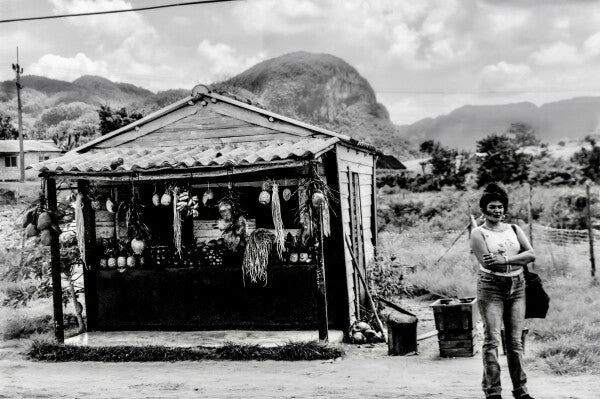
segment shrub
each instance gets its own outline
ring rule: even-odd
[[[281,360],[285,361],[302,360],[322,360],[340,358],[344,353],[341,348],[314,341],[306,342],[291,342],[284,345],[273,347],[262,347],[255,345],[238,345],[230,343],[218,348],[195,347],[187,348],[178,348],[158,346],[125,346],[103,347],[84,347],[63,345],[45,340],[35,340],[26,354],[30,359],[59,362],[72,361],[134,362],[161,361],[188,361],[211,360]]]

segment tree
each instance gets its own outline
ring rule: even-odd
[[[59,123],[58,125],[48,128],[45,132],[55,143],[62,151],[68,151],[95,138],[98,128],[98,117],[94,114],[86,114],[76,120],[65,120]]]
[[[456,149],[450,149],[443,146],[438,142],[432,140],[428,140],[420,144],[420,151],[431,156],[429,162],[432,168],[432,172],[430,177],[426,183],[431,188],[438,190],[443,186],[454,186],[460,189],[464,188],[466,174],[471,170],[462,160],[465,158],[465,154],[459,154]]]
[[[582,174],[587,178],[588,178],[595,182],[600,182],[600,146],[596,145],[596,138],[590,135],[587,135],[584,140],[591,145],[590,151],[583,146],[580,151],[575,153],[571,159],[574,162],[580,165]]]
[[[477,142],[477,152],[482,155],[480,165],[477,171],[477,183],[479,187],[491,182],[500,182],[506,184],[514,182],[525,182],[528,178],[529,166],[532,160],[532,156],[518,151],[520,146],[515,139],[505,135],[499,135],[493,134],[482,139]]]
[[[103,105],[97,110],[100,121],[100,131],[101,135],[104,135],[136,121],[143,117],[142,113],[134,112],[128,113],[125,107],[123,107],[119,110],[115,111],[112,110],[109,105]]]
[[[17,139],[18,137],[18,131],[11,122],[11,116],[7,114],[0,112],[0,140],[4,140]]]
[[[537,138],[535,134],[535,130],[529,125],[521,122],[517,122],[515,123],[511,123],[511,125],[507,132],[510,137],[510,135],[514,136],[513,140],[517,146],[521,147],[526,146],[538,146],[541,144],[541,140]]]

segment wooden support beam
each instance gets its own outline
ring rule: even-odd
[[[317,313],[319,336],[319,340],[324,341],[328,341],[328,316],[327,303],[326,284],[324,250],[323,223],[323,215],[321,210],[319,207],[318,230],[319,237],[318,260],[316,269],[317,285]]]
[[[55,337],[58,343],[64,343],[64,331],[62,295],[61,274],[60,246],[58,235],[52,234],[50,249],[51,255],[51,273],[53,292],[54,329]],[[46,182],[47,192],[47,200],[49,209],[54,215],[58,214],[56,187],[56,183],[54,179],[48,178]]]
[[[84,264],[84,293],[86,306],[87,328],[88,331],[94,331],[97,327],[97,302],[96,272],[98,265],[98,258],[96,255],[96,232],[95,213],[91,206],[90,198],[86,195],[89,190],[89,181],[83,180],[78,180],[78,192],[84,194],[83,205],[84,228],[85,234],[85,254],[81,254]]]
[[[378,230],[377,219],[377,196],[376,173],[376,167],[377,157],[376,154],[373,158],[372,188],[371,193],[372,197],[371,202],[371,227],[372,235],[371,239],[375,252],[375,256],[377,256],[377,244],[378,246],[377,237]]]

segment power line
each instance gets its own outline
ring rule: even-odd
[[[47,16],[30,17],[0,20],[0,23],[6,23],[24,21],[52,19],[71,17],[85,16],[109,14],[151,10],[166,8],[195,5],[239,1],[242,0],[204,0],[202,1],[194,1],[170,4],[159,5],[127,9],[105,11],[101,11],[84,13],[66,14]]]

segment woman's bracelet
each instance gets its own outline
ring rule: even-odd
[[[512,269],[508,262],[508,258],[505,254],[503,257],[504,257],[506,268],[506,273],[509,273],[511,270]]]

